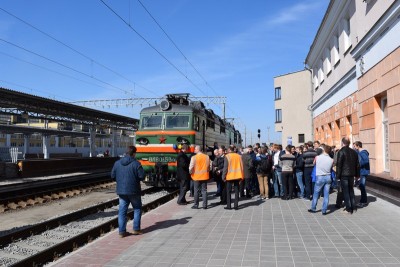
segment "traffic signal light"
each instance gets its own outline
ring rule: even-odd
[[[258,133],[259,135],[261,131],[259,130],[261,129],[258,129]]]
[[[260,138],[260,134],[261,130],[259,128],[258,131],[258,136],[257,134],[258,138]]]

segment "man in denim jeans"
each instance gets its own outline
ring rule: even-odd
[[[284,193],[284,189],[282,185],[282,170],[279,164],[279,159],[281,155],[285,153],[282,149],[282,145],[276,144],[274,144],[273,147],[274,152],[273,159],[273,167],[272,167],[274,175],[273,178],[273,184],[275,197],[283,197]]]
[[[362,148],[362,142],[360,141],[355,141],[353,145],[354,148],[357,152],[360,165],[360,178],[358,182],[359,184],[359,188],[361,192],[361,198],[357,206],[362,208],[368,205],[367,201],[366,184],[366,177],[370,174],[370,170],[369,155],[368,151]]]
[[[128,236],[130,234],[126,231],[127,217],[127,211],[130,203],[134,210],[133,236],[141,234],[141,230],[140,226],[141,222],[141,210],[142,206],[141,197],[141,187],[140,183],[144,178],[144,171],[140,163],[135,159],[136,153],[136,146],[129,146],[125,156],[114,164],[111,173],[111,178],[117,182],[116,192],[119,197],[119,210],[118,214],[119,234],[121,238]]]

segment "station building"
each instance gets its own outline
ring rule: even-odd
[[[281,144],[285,147],[289,144],[296,146],[302,145],[309,140],[312,140],[312,127],[310,122],[312,119],[312,115],[310,107],[312,99],[311,92],[311,72],[306,70],[296,72],[274,77],[275,101],[275,132],[281,132],[282,137]]]
[[[89,157],[90,153],[90,140],[86,135],[78,136],[78,133],[89,133],[89,127],[86,125],[61,122],[49,122],[45,127],[45,122],[40,119],[28,119],[29,123],[19,115],[3,115],[0,119],[0,124],[8,124],[18,126],[31,127],[34,129],[43,129],[46,127],[51,130],[72,131],[77,135],[68,135],[64,133],[57,135],[49,135],[48,139],[50,154],[55,155],[61,155]],[[16,147],[19,151],[22,158],[35,156],[43,157],[43,139],[44,135],[40,132],[34,133],[28,135],[23,133],[4,133],[0,131],[0,147],[5,148],[9,148]],[[111,151],[113,139],[112,134],[112,129],[96,129],[97,134],[95,141],[96,155],[104,154],[107,150]],[[134,132],[121,129],[115,129],[116,133],[115,141],[118,154],[122,154],[128,146],[134,144]],[[25,154],[30,154],[26,156]]]
[[[400,49],[400,1],[388,0],[359,0],[343,1],[331,0],[327,10],[306,58],[305,63],[312,72],[312,120],[314,139],[326,144],[340,147],[340,141],[342,137],[349,136],[352,142],[359,140],[370,153],[371,172],[400,180],[400,115]]]
[[[138,120],[133,118],[91,109],[28,94],[0,87],[0,143],[0,161],[14,161],[18,159],[37,158],[78,157],[89,157],[109,155],[116,156],[123,154],[127,146],[135,144],[135,131]]]

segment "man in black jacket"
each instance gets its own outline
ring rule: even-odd
[[[221,182],[220,187],[221,185],[220,190],[221,194],[220,195],[220,204],[222,205],[226,205],[226,199],[227,195],[226,188],[226,184],[222,179],[222,175],[224,166],[225,154],[225,149],[221,147],[218,151],[218,157],[215,159],[217,160],[215,166],[216,167],[212,170],[216,173],[215,174]]]
[[[186,193],[188,190],[190,178],[189,170],[189,166],[190,162],[189,158],[186,154],[187,149],[187,145],[183,143],[181,150],[178,155],[177,158],[177,179],[180,185],[180,193],[177,202],[177,204],[181,205],[185,205],[188,203],[185,197]]]
[[[254,163],[249,150],[250,149],[246,148],[245,147],[244,152],[241,156],[242,158],[243,168],[244,178],[240,183],[240,196],[243,197],[251,198],[251,194],[253,194],[253,192],[251,192],[251,181],[253,173],[253,169]],[[246,196],[244,192],[246,188]]]
[[[339,151],[337,155],[337,160],[336,173],[337,179],[341,181],[341,188],[342,188],[345,206],[344,212],[348,214],[352,214],[357,208],[355,204],[354,187],[354,178],[360,176],[360,167],[358,159],[358,155],[356,151],[355,151],[349,147],[350,141],[348,137],[344,137],[342,140],[342,147]]]
[[[222,173],[218,172],[218,160],[220,156],[218,147],[213,151],[215,158],[213,159],[212,164],[211,174],[213,178],[216,183],[217,187],[216,197],[220,197],[222,192],[221,187],[222,177]]]

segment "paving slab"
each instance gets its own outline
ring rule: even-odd
[[[306,266],[400,266],[400,208],[386,201],[370,195],[368,197],[370,204],[351,215],[347,215],[334,207],[336,193],[331,194],[328,214],[324,216],[319,212],[312,214],[308,212],[311,202],[300,199],[286,201],[276,198],[261,200],[256,197],[249,199],[240,199],[239,210],[226,210],[218,204],[219,199],[214,197],[216,186],[211,182],[208,187],[209,201],[209,209],[191,209],[191,205],[181,206],[176,204],[176,199],[169,202],[146,214],[142,218],[143,235],[119,238],[117,230],[106,235],[53,263],[49,266],[223,266],[293,266],[297,267]],[[317,207],[320,212],[322,201],[321,198]],[[132,221],[127,227],[132,229]],[[360,191],[356,190],[356,199]]]

